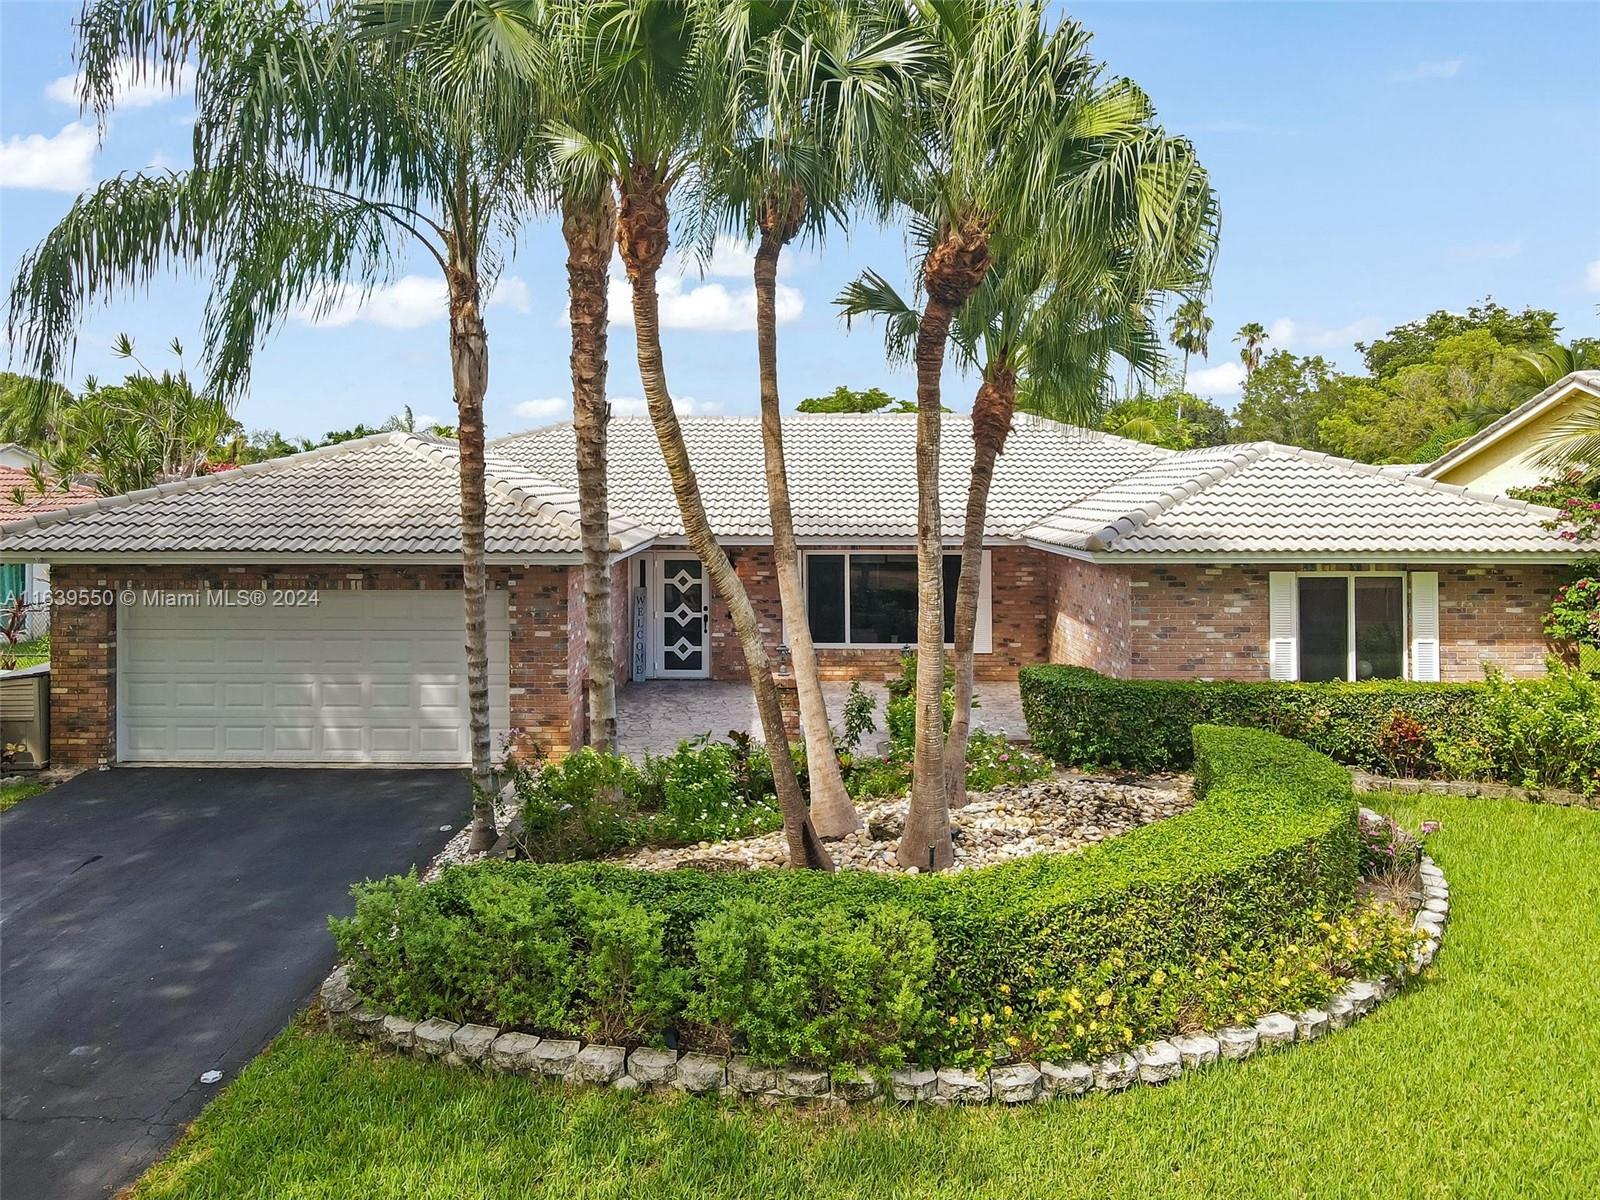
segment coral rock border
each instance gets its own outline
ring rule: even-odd
[[[847,1104],[877,1099],[942,1106],[990,1103],[1013,1105],[1165,1083],[1186,1072],[1311,1041],[1352,1024],[1400,991],[1405,976],[1350,982],[1321,1008],[1294,1014],[1270,1012],[1249,1025],[1228,1026],[1211,1032],[1180,1034],[1090,1062],[1001,1063],[984,1072],[963,1068],[900,1068],[880,1075],[861,1068],[839,1074],[811,1067],[763,1065],[749,1058],[643,1047],[634,1049],[523,1033],[438,1019],[416,1021],[371,1009],[351,989],[343,965],[321,987],[321,998],[331,1029],[456,1067],[474,1068],[627,1091],[669,1087],[691,1094],[741,1097],[763,1103],[785,1102]],[[1413,972],[1429,966],[1438,951],[1449,914],[1449,889],[1444,875],[1431,858],[1423,856],[1420,869],[1423,901],[1412,925],[1427,936],[1413,951]]]

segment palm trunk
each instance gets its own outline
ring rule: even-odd
[[[1182,362],[1182,366],[1180,387],[1180,391],[1186,390],[1187,372],[1187,367],[1190,355],[1190,351],[1185,348]],[[1179,401],[1181,411],[1181,400],[1180,403]]]
[[[915,354],[917,377],[917,430],[916,463],[918,490],[917,530],[918,630],[912,793],[896,859],[902,867],[941,871],[954,863],[943,761],[944,744],[943,703],[944,670],[942,524],[939,491],[941,420],[940,378],[950,324],[957,306],[938,296],[930,295],[919,324]]]
[[[974,460],[968,490],[954,621],[954,710],[945,748],[947,804],[956,809],[966,804],[966,755],[971,726],[971,713],[975,682],[974,643],[981,578],[982,548],[987,506],[996,459],[1002,451],[1015,409],[1015,376],[1003,356],[988,367],[974,403],[972,421]]]
[[[812,823],[821,838],[840,838],[861,827],[861,821],[844,784],[826,708],[802,585],[785,464],[777,375],[777,347],[775,301],[777,266],[784,239],[781,232],[763,232],[755,255],[754,272],[762,433],[777,577],[787,642],[796,679],[802,729],[806,746]]]
[[[635,190],[624,190],[618,219],[618,241],[631,283],[638,363],[647,406],[670,477],[688,540],[729,611],[743,652],[771,764],[779,807],[783,817],[790,865],[833,870],[833,864],[811,822],[787,742],[776,686],[753,606],[728,557],[713,535],[667,385],[660,340],[656,275],[666,251],[667,212],[664,191],[645,170],[636,168],[631,181]]]
[[[492,788],[487,665],[485,532],[486,512],[483,407],[488,378],[487,333],[481,316],[479,286],[473,259],[454,250],[448,271],[450,299],[450,344],[454,393],[457,406],[462,533],[463,580],[472,798],[469,850],[485,851],[497,841]]]
[[[588,744],[601,752],[615,752],[617,732],[607,475],[607,374],[608,270],[614,242],[615,205],[609,181],[593,195],[566,198],[561,226],[568,249],[567,267],[569,284],[574,431],[583,559],[583,591],[588,667],[586,687],[589,722]]]

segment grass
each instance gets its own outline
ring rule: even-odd
[[[1184,1077],[1162,1088],[1012,1110],[761,1111],[681,1097],[624,1097],[445,1069],[299,1029],[289,1030],[204,1112],[178,1147],[133,1192],[135,1198],[492,1198],[540,1195],[583,1197],[1134,1197],[1573,1197],[1600,1194],[1600,875],[1600,813],[1506,801],[1431,796],[1390,798],[1381,806],[1408,823],[1443,820],[1431,849],[1452,882],[1453,921],[1433,976],[1351,1030],[1284,1054]]]
[[[17,668],[24,668],[50,662],[50,638],[48,634],[37,638],[17,643],[12,647],[0,647],[7,654],[15,654],[17,661]]]
[[[32,778],[20,777],[0,779],[0,812],[7,811],[22,801],[37,795],[47,790],[45,785]]]

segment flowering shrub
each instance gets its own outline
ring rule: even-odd
[[[1553,600],[1550,609],[1543,619],[1543,630],[1553,639],[1589,646],[1600,646],[1600,578],[1587,574],[1559,588]]]
[[[1360,819],[1360,869],[1363,877],[1369,877],[1414,871],[1420,863],[1423,849],[1422,840],[1405,829],[1391,818],[1361,814]]]
[[[967,751],[967,787],[970,792],[990,791],[1001,786],[1029,782],[1049,777],[1054,766],[1041,755],[1013,743],[1003,735],[985,730],[974,730],[970,735]]]

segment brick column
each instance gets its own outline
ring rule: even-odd
[[[512,570],[508,577],[508,601],[510,624],[510,719],[515,749],[528,753],[535,747],[552,757],[562,757],[572,748],[574,705],[581,702],[581,687],[576,701],[570,690],[568,568],[561,566],[531,566]]]
[[[113,763],[116,757],[116,612],[115,603],[82,603],[54,606],[51,617],[50,750],[52,768],[71,770],[90,769]],[[92,599],[102,598],[94,594],[112,591],[116,584],[104,568],[57,565],[52,568],[51,589],[57,595],[89,594]]]

